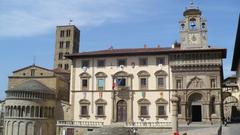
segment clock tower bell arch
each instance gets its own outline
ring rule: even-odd
[[[206,20],[201,16],[202,14],[201,10],[198,7],[194,6],[193,2],[191,2],[190,6],[186,8],[186,9],[183,14],[185,18],[183,20],[179,21],[180,29],[180,33],[181,49],[201,49],[208,48],[208,41]]]

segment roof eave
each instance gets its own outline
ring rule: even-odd
[[[209,49],[197,50],[199,49],[193,50],[182,50],[178,49],[168,50],[164,50],[153,52],[143,52],[127,53],[110,53],[96,54],[92,53],[94,54],[80,54],[82,53],[74,54],[66,55],[65,57],[69,58],[70,59],[83,58],[100,57],[118,56],[128,56],[145,55],[149,55],[166,54],[174,53],[185,52],[199,52],[203,51],[201,52],[217,51],[221,51],[222,53],[222,58],[226,58],[227,54],[227,50],[224,48],[211,48],[213,49]]]
[[[237,31],[235,44],[233,57],[232,62],[232,66],[231,70],[234,71],[236,71],[239,63],[240,55],[239,56],[240,48],[240,14],[239,16],[238,27]]]

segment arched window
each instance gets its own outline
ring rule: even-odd
[[[145,118],[149,118],[150,117],[149,114],[149,105],[152,103],[150,101],[144,98],[138,100],[139,110],[139,115],[140,119],[141,117]]]
[[[202,23],[202,29],[206,29],[206,24],[204,23]]]
[[[164,100],[166,99],[160,98],[158,99],[157,99],[155,103],[156,103],[157,111],[157,116],[155,117],[162,118],[166,118],[167,116],[166,111],[167,113],[167,109],[168,101]]]
[[[107,104],[107,102],[106,101],[102,99],[99,99],[95,101],[96,107],[96,117],[106,117],[105,112],[105,107]]]
[[[117,88],[118,89],[127,89],[128,85],[128,79],[130,76],[131,75],[126,72],[122,71],[119,72],[115,73],[113,76],[114,80],[113,89]]]
[[[80,117],[89,117],[89,108],[90,102],[88,100],[84,99],[83,99],[79,101],[80,107]]]
[[[181,26],[181,27],[182,32],[185,28],[185,24],[182,23]]]
[[[196,30],[197,29],[197,25],[196,20],[195,18],[191,18],[189,22],[189,26],[190,30]]]

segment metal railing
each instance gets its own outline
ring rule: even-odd
[[[88,121],[67,121],[59,120],[61,121],[57,121],[57,126],[64,127],[101,127],[105,124],[102,122]]]
[[[166,128],[171,128],[172,124],[171,122],[127,122],[125,126],[125,127],[129,127],[132,128],[130,127],[145,128],[161,128],[159,127]]]

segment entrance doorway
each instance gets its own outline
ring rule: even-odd
[[[122,100],[120,100],[117,104],[117,122],[123,122],[127,121],[127,105],[126,101]]]
[[[201,122],[202,120],[202,115],[201,111],[202,113],[201,109],[201,105],[192,105],[192,109],[191,107],[192,111],[192,122]]]

